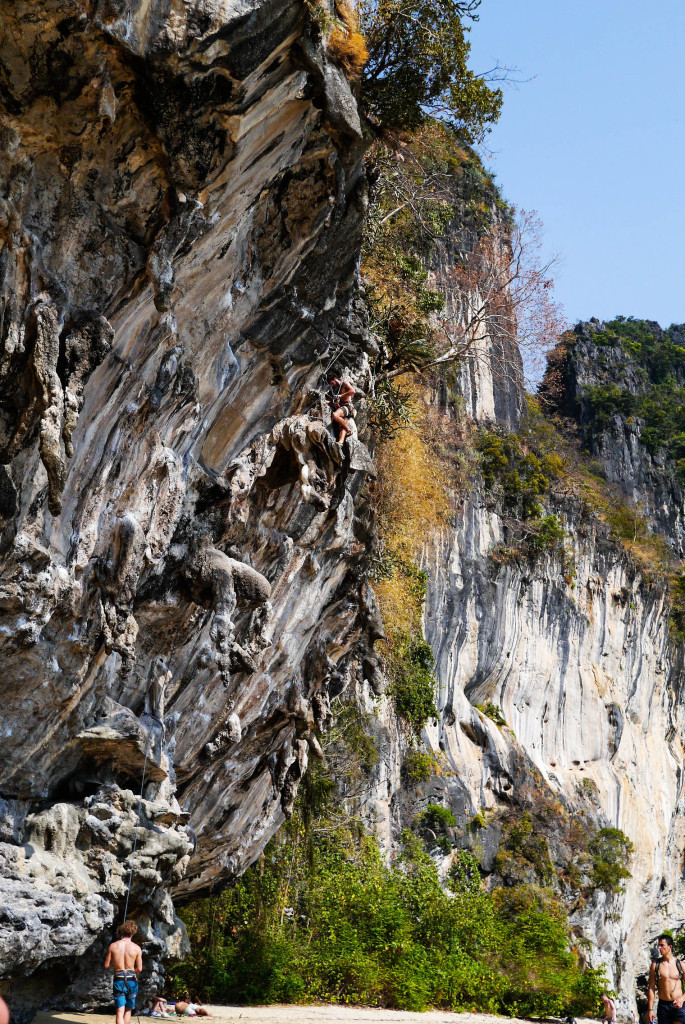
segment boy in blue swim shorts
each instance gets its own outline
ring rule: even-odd
[[[131,1014],[134,1009],[138,991],[137,975],[142,971],[142,949],[132,941],[138,926],[132,921],[125,921],[117,930],[117,940],[110,944],[104,965],[105,969],[114,967],[113,994],[116,1010],[116,1024],[130,1024]]]

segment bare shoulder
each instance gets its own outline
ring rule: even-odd
[[[135,943],[132,942],[130,947],[136,954],[141,953],[142,955],[142,947],[141,947]]]

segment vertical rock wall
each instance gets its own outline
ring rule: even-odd
[[[332,360],[363,387],[367,377],[365,313],[357,294],[356,267],[366,201],[361,126],[349,84],[328,57],[302,0],[168,3],[47,0],[6,5],[1,13],[0,210],[0,549],[0,729],[0,977],[17,1014],[39,1005],[96,1005],[110,998],[100,961],[131,886],[129,910],[141,925],[149,984],[155,984],[161,956],[182,951],[184,939],[170,900],[209,891],[249,865],[291,809],[316,728],[327,719],[329,687],[364,644],[374,619],[358,571],[369,539],[364,486],[371,462],[360,442],[341,450],[333,436],[320,373]]]
[[[498,851],[506,849],[506,824],[530,815],[549,852],[558,890],[572,910],[571,923],[576,941],[589,941],[585,954],[593,965],[603,964],[627,1014],[635,1007],[636,979],[649,965],[651,940],[665,927],[676,929],[685,925],[685,890],[682,871],[684,762],[681,657],[673,645],[666,586],[641,570],[598,518],[571,499],[551,496],[547,512],[555,512],[566,533],[563,550],[520,561],[502,556],[515,539],[511,525],[474,474],[472,489],[457,498],[452,526],[426,542],[422,564],[429,577],[423,631],[434,652],[438,716],[422,731],[421,747],[435,755],[438,770],[430,780],[412,784],[401,769],[412,739],[397,724],[389,705],[381,712],[378,735],[381,758],[364,810],[387,851],[395,849],[401,833],[432,802],[449,807],[457,821],[449,836],[453,849],[471,848],[492,884],[503,883]],[[623,893],[594,890],[579,901],[577,883],[570,884],[584,842],[600,828],[620,828],[636,846]],[[522,883],[544,884],[531,865],[509,866],[505,884]],[[500,726],[475,706],[499,706],[507,725]],[[454,857],[432,850],[444,873]]]

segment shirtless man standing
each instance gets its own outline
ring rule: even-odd
[[[114,967],[113,992],[116,1009],[116,1024],[130,1024],[131,1014],[134,1009],[138,990],[137,976],[142,970],[142,949],[131,940],[137,931],[136,923],[129,920],[120,925],[117,931],[117,940],[110,944],[104,964],[105,969]]]
[[[684,999],[682,983],[682,965],[675,958],[673,952],[673,939],[667,935],[661,935],[658,939],[659,960],[651,964],[649,979],[648,1004],[649,1020],[653,1023],[655,1018],[653,1006],[657,990],[659,999],[657,1013],[658,1024],[673,1024],[677,1022],[685,1024],[685,1009],[683,1005]]]

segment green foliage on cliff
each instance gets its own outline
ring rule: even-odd
[[[652,322],[619,317],[592,331],[592,339],[599,347],[617,349],[617,358],[607,365],[607,373],[624,378],[626,365],[632,367],[634,382],[629,389],[613,379],[584,389],[581,397],[587,403],[594,430],[602,431],[608,426],[611,416],[618,413],[625,418],[636,417],[643,421],[638,438],[653,453],[662,448],[666,450],[675,464],[676,474],[681,484],[685,485],[685,344],[685,338],[678,327],[663,331]]]
[[[674,602],[674,628],[685,630],[685,584],[680,597],[678,592],[680,569],[666,540],[652,531],[643,511],[626,497],[621,488],[608,482],[599,464],[581,450],[574,434],[567,432],[565,422],[545,416],[537,400],[529,397],[527,415],[516,434],[506,435],[499,431],[484,431],[476,442],[487,492],[510,518],[509,526],[512,537],[508,546],[492,549],[493,562],[503,563],[528,559],[543,551],[556,550],[563,560],[563,571],[568,583],[573,581],[575,569],[569,554],[563,550],[565,537],[562,525],[554,513],[543,514],[543,510],[560,497],[574,502],[581,517],[597,518],[608,526],[614,539],[622,544],[642,570],[646,579],[670,586]]]
[[[405,832],[403,851],[391,867],[384,863],[375,840],[352,828],[327,830],[323,819],[308,834],[298,814],[269,846],[259,864],[247,871],[231,890],[181,909],[194,952],[184,964],[169,969],[169,990],[189,989],[207,1000],[222,1003],[326,1002],[351,1003],[419,1011],[432,1007],[513,1014],[589,1014],[595,1010],[604,980],[601,971],[583,970],[570,948],[565,910],[550,891],[532,885],[484,892],[476,860],[464,851],[457,856],[447,892],[441,887],[436,868],[415,836]]]
[[[551,477],[558,475],[558,465],[554,455],[550,454],[539,457],[528,447],[520,435],[494,431],[484,431],[477,440],[477,447],[481,454],[481,470],[486,487],[493,488],[497,485],[501,491],[505,511],[523,518],[540,517],[542,509],[538,499],[548,490]]]
[[[435,756],[431,753],[422,752],[414,749],[410,749],[405,756],[402,765],[401,771],[402,779],[405,784],[411,785],[426,781],[433,777],[436,771],[437,763]]]
[[[399,853],[392,863],[385,862],[376,838],[365,831],[355,813],[377,758],[368,716],[352,700],[336,705],[333,720],[321,740],[327,759],[312,763],[301,785],[292,818],[269,844],[261,858],[228,891],[180,908],[193,951],[184,963],[168,967],[167,994],[185,991],[215,1003],[321,1002],[383,1006],[419,1011],[431,1007],[512,1014],[593,1014],[605,979],[601,971],[583,969],[570,943],[566,908],[551,890],[529,882],[484,891],[477,861],[467,851],[456,851],[445,888],[426,849],[438,846],[450,853],[455,819],[448,807],[431,803],[402,835]],[[523,823],[512,822],[506,838],[513,854],[533,853],[544,867],[541,843],[525,815]]]
[[[632,877],[628,866],[635,846],[619,828],[602,828],[592,839],[589,843],[589,851],[592,857],[592,885],[609,893],[618,893],[623,891],[625,879]]]
[[[450,853],[452,846],[449,834],[449,830],[455,827],[456,823],[455,817],[450,809],[441,805],[431,803],[414,820],[413,829],[424,841],[428,849],[438,848],[445,854]]]
[[[493,721],[499,726],[504,726],[507,724],[501,709],[499,706],[491,701],[480,704],[475,704],[476,708]]]
[[[436,682],[432,672],[434,660],[431,648],[420,635],[414,634],[397,640],[389,663],[391,680],[388,690],[397,713],[418,734],[429,718],[438,714],[435,704],[435,692]]]
[[[437,354],[439,343],[435,314],[441,314],[445,298],[429,286],[428,270],[435,248],[458,216],[458,231],[464,235],[464,252],[473,246],[468,234],[488,229],[495,215],[507,220],[511,213],[475,152],[448,127],[431,118],[421,128],[392,148],[379,141],[370,150],[371,169],[375,178],[363,249],[362,267],[372,330],[384,345],[375,370],[383,375],[422,366]]]
[[[495,860],[495,868],[503,878],[515,877],[523,871],[522,877],[525,877],[525,867],[530,864],[534,869],[538,879],[548,884],[554,878],[554,870],[551,861],[546,837],[535,829],[531,813],[525,812],[519,820],[505,827],[503,839]]]
[[[361,106],[369,113],[375,116],[386,129],[410,131],[417,129],[431,116],[437,116],[458,130],[464,138],[474,141],[482,138],[499,116],[502,102],[502,90],[490,88],[485,80],[470,69],[468,63],[470,48],[464,19],[475,18],[480,0],[360,0],[357,7],[369,54],[361,84]]]
[[[521,542],[515,552],[525,557],[563,548],[565,532],[555,513],[544,514],[543,501],[553,482],[564,472],[564,462],[556,451],[544,449],[535,435],[533,415],[518,433],[506,433],[500,430],[484,430],[477,437],[476,447],[480,455],[480,467],[486,489],[498,500],[505,515],[520,522],[522,538]],[[501,559],[506,555],[501,551],[495,556]]]

